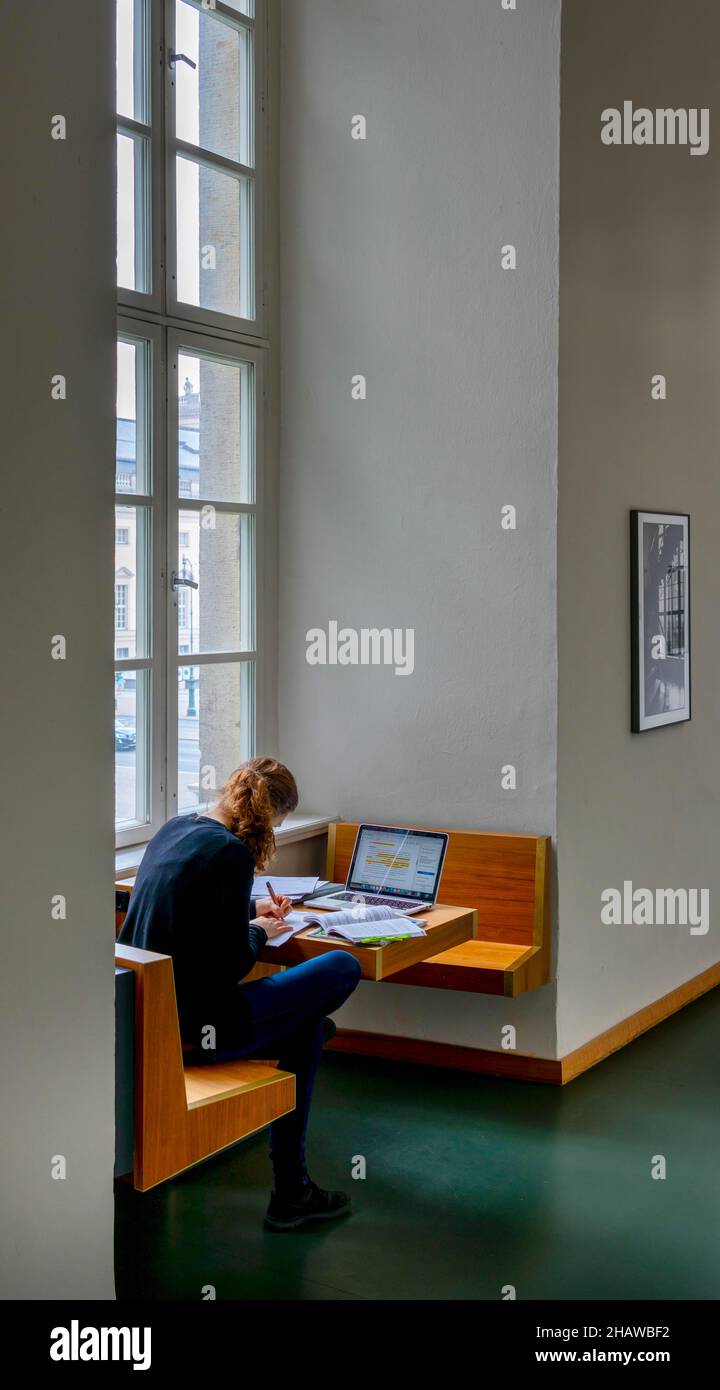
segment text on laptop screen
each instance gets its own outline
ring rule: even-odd
[[[360,833],[351,881],[347,886],[352,890],[369,893],[397,894],[416,898],[430,902],[434,900],[438,871],[445,843],[444,837],[413,832],[363,828]]]

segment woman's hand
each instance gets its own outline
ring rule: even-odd
[[[257,917],[268,917],[277,920],[284,918],[292,906],[291,899],[287,897],[282,897],[277,905],[269,898],[258,899],[256,902],[256,909]]]
[[[284,920],[274,916],[264,916],[253,919],[252,925],[260,925],[264,930],[269,940],[281,935],[288,931],[287,923]]]

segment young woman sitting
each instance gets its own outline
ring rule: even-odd
[[[305,1145],[313,1086],[323,1044],[336,1030],[328,1016],[340,1007],[356,988],[361,973],[358,960],[340,948],[263,979],[242,984],[266,942],[281,933],[288,900],[251,899],[253,877],[267,868],[275,849],[274,830],[299,803],[295,780],[287,768],[271,758],[255,757],[235,770],[221,789],[217,803],[206,813],[175,816],[151,840],[143,857],[119,941],[172,956],[182,1044],[186,1063],[199,1064],[254,1057],[277,1056],[279,1068],[296,1075],[296,1108],[271,1124],[269,1149],[275,1182],[263,1224],[274,1232],[294,1229],[306,1222],[331,1219],[350,1211],[350,1199],[347,1193],[322,1189],[310,1179],[305,1160]]]

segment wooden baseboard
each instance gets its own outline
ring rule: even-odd
[[[564,1084],[570,1081],[704,994],[720,983],[720,962],[703,972],[604,1032],[564,1057],[562,1061],[562,1080]]]
[[[521,1080],[557,1085],[566,1084],[710,990],[720,984],[720,962],[560,1059],[555,1060],[520,1054],[470,1048],[443,1043],[339,1028],[335,1036],[326,1046],[326,1050],[343,1052]]]
[[[476,1049],[448,1044],[338,1028],[336,1035],[325,1047],[325,1051],[338,1051],[445,1068],[560,1085],[562,1081],[561,1062],[530,1056]]]

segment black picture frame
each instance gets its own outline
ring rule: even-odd
[[[691,721],[691,581],[690,516],[685,513],[634,510],[630,512],[631,638],[631,730],[636,734]]]

